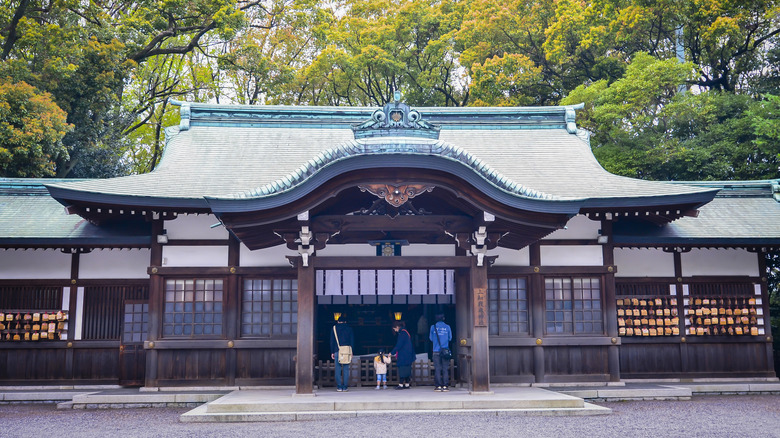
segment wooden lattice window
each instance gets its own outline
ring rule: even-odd
[[[502,335],[525,334],[529,333],[528,314],[527,283],[526,278],[491,278],[488,283],[489,319],[489,335]]]
[[[149,319],[148,318],[148,302],[131,301],[125,302],[124,317],[124,323],[122,339],[124,343],[142,343],[147,339]]]
[[[167,337],[196,337],[221,335],[223,331],[223,279],[167,279],[165,290],[165,310],[163,326],[163,335]]]
[[[601,301],[601,283],[599,278],[545,278],[546,333],[551,334],[598,334],[603,333],[603,321]]]
[[[242,311],[241,334],[246,337],[259,336],[293,335],[297,333],[297,279],[245,279],[242,294]]]

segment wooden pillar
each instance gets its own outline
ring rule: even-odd
[[[72,345],[75,339],[76,316],[77,314],[76,310],[78,305],[78,284],[80,260],[80,252],[77,250],[71,254],[70,286],[68,289],[68,303],[69,323],[68,344]],[[65,379],[73,379],[73,358],[74,354],[72,346],[66,350],[65,363]],[[83,315],[79,315],[79,317],[83,320]]]
[[[301,259],[298,259],[298,315],[297,338],[296,375],[296,394],[313,394],[313,384],[314,380],[313,371],[314,339],[315,288],[315,271],[312,266],[304,267]]]
[[[533,362],[534,378],[536,383],[541,383],[545,381],[545,363],[544,346],[541,344],[544,337],[544,313],[545,299],[544,286],[542,280],[542,276],[538,269],[541,265],[541,247],[537,242],[529,246],[529,260],[534,272],[530,277],[530,301],[532,308],[531,320],[532,322],[532,334],[536,339],[537,344],[533,349]]]
[[[228,252],[228,265],[231,273],[227,279],[226,290],[226,310],[225,319],[228,323],[226,329],[226,339],[235,341],[240,335],[240,325],[241,321],[240,314],[241,291],[240,278],[234,272],[233,268],[237,268],[240,264],[240,242],[232,233],[229,237]],[[233,347],[226,350],[225,364],[226,368],[226,383],[229,387],[235,385],[237,362],[237,352]]]
[[[769,295],[767,279],[768,279],[767,260],[767,253],[761,250],[757,251],[757,260],[759,268],[762,306],[764,318],[764,327],[766,343],[767,365],[767,371],[771,371],[775,369],[774,362],[774,351],[772,339],[772,329],[770,315]]]
[[[616,292],[614,266],[614,247],[612,243],[612,221],[602,221],[601,225],[602,229],[601,235],[608,236],[609,242],[602,245],[603,265],[607,267],[607,274],[604,275],[604,314],[606,330],[607,335],[612,339],[613,345],[608,346],[608,368],[610,377],[610,381],[615,382],[620,381],[620,355],[619,346],[615,344],[619,338],[617,319]]]
[[[152,223],[152,231],[150,247],[150,267],[153,271],[150,275],[149,300],[149,323],[147,337],[147,343],[150,347],[146,355],[145,386],[150,387],[157,386],[157,380],[158,358],[157,350],[152,347],[157,340],[160,339],[162,332],[162,323],[164,311],[163,304],[164,287],[162,276],[155,274],[156,269],[162,265],[163,248],[161,244],[157,243],[157,235],[161,234],[164,226],[163,220],[157,220]]]
[[[676,285],[676,294],[678,302],[678,315],[680,316],[681,326],[680,332],[681,336],[679,345],[681,362],[680,365],[681,373],[684,374],[689,371],[687,346],[686,342],[687,336],[685,325],[683,321],[685,320],[685,313],[684,299],[686,298],[683,294],[683,285],[681,253],[675,250],[673,254],[674,273]]]
[[[463,269],[459,269],[455,271],[456,331],[454,340],[455,350],[457,353],[456,360],[458,361],[460,376],[461,380],[470,385],[471,381],[470,374],[470,348],[466,345],[461,345],[461,340],[467,341],[471,336],[471,330],[473,323],[471,316],[471,298],[469,294],[470,284],[467,272]]]
[[[470,271],[470,277],[473,309],[472,344],[472,358],[471,362],[472,374],[472,392],[490,392],[489,373],[488,328],[487,271],[487,265],[477,266],[477,257],[472,257],[472,263]]]

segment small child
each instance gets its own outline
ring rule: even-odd
[[[385,354],[383,350],[379,350],[378,355],[374,359],[374,365],[377,379],[377,383],[376,390],[383,389],[387,389],[387,366],[391,361],[390,356]]]

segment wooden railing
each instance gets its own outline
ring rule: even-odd
[[[349,386],[353,387],[376,386],[376,376],[372,358],[368,359],[355,358],[350,366],[350,371]],[[427,360],[425,361],[418,361],[412,364],[412,379],[411,386],[417,386],[434,385],[434,366],[432,361]],[[326,361],[318,361],[315,369],[317,386],[321,387],[335,387],[335,362],[331,360]],[[397,364],[394,362],[388,365],[387,381],[388,386],[394,386],[399,383]],[[456,368],[454,359],[449,362],[449,373],[451,382],[456,382],[455,374]]]

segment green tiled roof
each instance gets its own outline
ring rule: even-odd
[[[698,183],[691,184],[720,188],[719,194],[709,203],[699,208],[699,214],[697,218],[685,217],[677,220],[663,227],[658,227],[629,222],[616,222],[613,230],[615,243],[628,245],[649,243],[677,245],[693,244],[704,245],[739,245],[776,246],[780,245],[780,179],[769,181]]]
[[[376,108],[241,106],[182,104],[183,123],[166,131],[167,145],[159,167],[148,174],[101,180],[50,184],[51,193],[58,199],[138,206],[184,208],[212,208],[241,200],[252,209],[272,208],[299,197],[342,172],[359,169],[395,166],[439,170],[455,174],[481,189],[487,195],[519,208],[576,213],[581,208],[659,205],[674,203],[700,204],[709,201],[714,193],[711,188],[674,185],[619,177],[606,172],[593,157],[585,133],[575,128],[573,107],[505,108],[417,108],[423,120],[440,127],[439,139],[390,136],[355,139],[352,127],[369,119]]]
[[[0,178],[0,244],[13,247],[38,246],[102,246],[127,247],[148,246],[150,242],[150,228],[144,224],[129,225],[125,224],[120,228],[107,226],[97,227],[77,215],[68,215],[62,205],[52,198],[43,184],[55,181],[50,179],[12,179]]]

